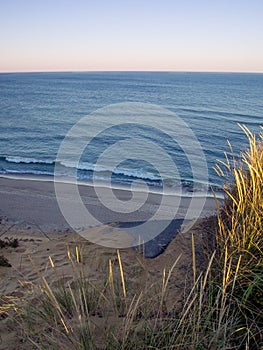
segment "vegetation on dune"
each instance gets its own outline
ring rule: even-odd
[[[234,186],[229,188],[225,187],[226,198],[225,203],[218,215],[218,228],[215,237],[215,244],[216,260],[214,269],[216,272],[215,280],[220,284],[220,278],[226,278],[225,291],[231,295],[231,302],[238,312],[237,329],[235,333],[241,343],[245,342],[249,349],[253,347],[258,350],[260,343],[263,347],[263,134],[261,133],[258,139],[246,127],[242,126],[242,128],[246,134],[249,141],[249,149],[241,154],[241,159],[237,160],[226,157],[226,161],[216,168],[221,176],[231,173],[234,180]],[[222,276],[222,271],[225,275]]]
[[[203,233],[205,264],[199,264],[195,257],[195,240],[193,235],[193,254],[191,283],[188,287],[183,303],[169,310],[167,303],[169,289],[175,288],[169,280],[176,269],[178,261],[167,271],[163,270],[163,277],[158,286],[141,285],[133,289],[129,287],[132,282],[125,274],[119,250],[115,259],[109,259],[106,276],[94,282],[85,274],[84,259],[77,247],[74,253],[68,251],[68,257],[71,261],[74,281],[69,282],[61,276],[56,286],[48,283],[44,276],[39,272],[40,284],[31,290],[30,303],[26,300],[21,304],[16,305],[14,317],[23,331],[23,337],[31,342],[35,348],[42,349],[177,349],[263,349],[263,240],[262,236],[263,212],[263,134],[257,138],[247,128],[243,127],[249,141],[249,147],[238,160],[228,158],[216,166],[216,170],[220,176],[232,176],[233,184],[225,186],[225,203],[218,211],[216,220],[209,220],[215,224]],[[50,264],[56,275],[56,266],[50,257]]]
[[[0,248],[10,247],[13,248],[17,248],[19,244],[18,239],[14,238],[16,239],[6,239],[4,240],[0,239]],[[7,258],[2,255],[0,255],[0,266],[12,267],[8,260]]]
[[[3,239],[5,240],[0,239],[0,248],[8,247],[17,248],[19,245],[18,239],[16,238],[12,239]]]
[[[0,266],[12,267],[11,266],[11,265],[8,260],[7,258],[6,258],[2,255],[0,255]]]

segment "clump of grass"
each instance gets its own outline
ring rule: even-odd
[[[53,269],[58,283],[50,285],[43,274],[39,272],[32,261],[33,266],[39,275],[40,283],[32,288],[29,302],[24,298],[24,304],[16,306],[16,318],[19,322],[19,326],[23,329],[24,337],[32,343],[36,348],[69,349],[144,349],[158,344],[165,339],[164,335],[168,326],[168,322],[163,331],[163,325],[168,317],[165,305],[169,281],[179,259],[167,271],[163,270],[163,278],[159,286],[149,285],[143,285],[134,292],[130,290],[129,285],[126,281],[125,270],[119,250],[108,261],[108,268],[104,277],[100,276],[97,280],[91,279],[85,269],[85,258],[81,255],[81,251],[78,247],[72,252],[68,250],[68,258],[71,264],[72,272],[72,279],[70,280],[59,275],[53,259],[49,258],[49,269]]]
[[[226,156],[226,161],[217,166],[217,171],[219,175],[226,176],[230,173],[233,178],[233,185],[224,189],[226,196],[225,204],[218,213],[218,228],[216,234],[215,249],[216,247],[216,263],[215,270],[221,277],[223,270],[227,275],[227,279],[226,290],[231,292],[233,302],[238,310],[241,333],[247,332],[246,336],[246,341],[250,344],[250,348],[254,347],[258,348],[259,344],[263,345],[263,232],[263,135],[261,132],[258,138],[248,130],[245,126],[241,126],[247,136],[249,143],[249,147],[246,151],[241,153],[240,159],[236,160],[234,156],[230,159]]]
[[[0,255],[0,266],[12,267],[11,266],[11,265],[8,260],[7,258],[6,258],[2,255]]]
[[[17,238],[13,239],[14,238],[10,239],[3,239],[5,240],[0,239],[0,248],[4,248],[6,247],[17,248],[19,245],[19,243]],[[0,255],[0,266],[12,267],[8,260],[7,258],[2,255]]]
[[[19,246],[19,242],[17,238],[7,239],[7,238],[3,240],[1,238],[0,241],[0,248],[10,247],[15,248],[17,248]]]

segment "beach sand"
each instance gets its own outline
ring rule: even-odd
[[[37,181],[16,179],[0,178],[0,194],[1,198],[0,211],[0,216],[6,216],[10,220],[21,224],[36,225],[46,232],[53,230],[62,231],[71,228],[60,211],[57,201],[53,181]],[[79,220],[79,227],[84,223],[84,228],[87,228],[114,222],[134,222],[152,220],[154,214],[160,205],[162,199],[162,195],[154,193],[150,193],[146,202],[143,206],[134,212],[128,213],[122,213],[115,211],[114,202],[111,195],[111,190],[103,187],[99,188],[100,194],[105,200],[106,204],[111,210],[101,203],[96,194],[92,186],[79,186],[79,191],[83,201],[91,214],[85,221],[80,217]],[[172,207],[172,213],[176,210],[176,216],[172,219],[181,219],[185,217],[188,206],[189,208],[190,197],[182,197],[174,195],[167,195],[165,204],[155,220],[170,220]],[[210,215],[214,212],[216,207],[214,198],[207,198],[203,204],[201,197],[194,197],[192,201],[192,208],[188,215],[187,219],[191,220],[198,217],[205,217]],[[131,191],[118,189],[113,191],[118,200],[123,202],[125,207],[127,201],[131,200]],[[65,197],[65,201],[68,201],[73,212],[76,204],[71,196],[71,191],[72,185],[68,184],[63,184],[63,192]],[[137,197],[137,202],[143,202],[145,195],[139,193]],[[199,215],[199,207],[204,204],[203,209]]]
[[[109,259],[117,260],[116,249],[111,248],[113,236],[117,243],[119,238],[128,245],[132,245],[133,238],[129,233],[128,228],[135,223],[149,221],[148,228],[158,225],[158,221],[169,219],[169,206],[165,207],[156,221],[151,219],[160,202],[160,195],[156,194],[150,195],[146,204],[134,214],[130,213],[124,215],[109,211],[96,197],[94,190],[91,186],[81,186],[80,190],[83,200],[90,210],[95,213],[96,220],[90,219],[82,229],[81,233],[85,232],[92,242],[87,240],[81,235],[73,231],[61,213],[56,200],[53,182],[24,180],[0,178],[0,194],[1,198],[0,213],[1,222],[0,229],[0,239],[10,239],[17,238],[20,245],[16,248],[7,247],[0,249],[0,254],[7,258],[12,267],[0,267],[0,305],[4,304],[6,296],[16,299],[25,296],[28,291],[28,286],[37,285],[39,281],[39,271],[43,274],[51,286],[58,283],[58,276],[63,276],[69,280],[73,279],[71,263],[67,257],[69,249],[73,253],[76,246],[80,247],[85,257],[85,269],[91,280],[97,280],[99,270],[105,276]],[[192,233],[195,233],[197,243],[202,232],[199,221],[189,231],[186,226],[191,224],[190,214],[181,232],[173,232],[173,225],[168,230],[168,237],[171,241],[169,245],[164,244],[163,253],[153,259],[148,259],[133,248],[120,249],[124,272],[136,291],[137,285],[149,279],[149,284],[161,283],[164,268],[168,271],[178,257],[181,256],[171,277],[171,308],[182,300],[183,293],[188,276],[191,278],[191,247]],[[3,313],[0,322],[0,349],[30,349],[30,345],[21,343],[16,328],[9,323],[7,319]],[[200,217],[206,217],[214,213],[216,206],[213,198],[207,198]],[[175,221],[183,219],[190,198],[182,198]],[[131,197],[129,191],[115,190],[117,197],[125,201]],[[200,198],[196,198],[191,214],[194,220],[200,204]],[[177,203],[175,197],[169,195],[169,202],[171,206]],[[53,260],[56,267],[56,274],[51,267],[49,257]],[[157,241],[154,248],[150,244],[149,251],[156,248],[161,241]],[[101,188],[102,192],[107,196],[107,189]],[[67,185],[68,190],[70,194],[70,185]],[[119,231],[112,230],[117,226]],[[97,240],[99,244],[91,243]]]

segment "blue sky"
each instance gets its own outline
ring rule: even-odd
[[[257,0],[183,0],[82,0],[0,0],[0,71],[22,71],[127,70],[212,71],[246,71],[263,72],[263,0]]]

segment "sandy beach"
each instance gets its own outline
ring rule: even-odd
[[[0,215],[5,216],[13,222],[30,225],[36,225],[45,231],[64,231],[70,228],[69,225],[63,216],[58,205],[54,188],[54,183],[51,181],[38,181],[3,178],[0,178],[0,194],[1,198]],[[150,193],[144,205],[133,213],[122,213],[114,211],[114,201],[111,199],[110,205],[113,210],[109,210],[106,206],[101,204],[92,186],[79,186],[79,191],[83,201],[87,207],[90,213],[94,215],[94,220],[85,221],[85,228],[96,226],[100,223],[105,224],[115,222],[124,222],[143,221],[150,220],[160,204],[162,195]],[[170,218],[170,208],[176,208],[176,219],[184,219],[191,198],[168,195],[166,205],[159,214],[157,219],[164,220]],[[213,198],[207,198],[201,212],[200,217],[205,217],[211,215],[214,211],[216,207],[215,202]],[[192,203],[192,208],[188,215],[187,220],[198,218],[197,216],[202,199],[198,197],[194,197]],[[131,200],[131,191],[125,190],[114,190],[116,198],[125,202]],[[68,184],[63,184],[63,192],[67,200],[71,201],[70,205],[73,211],[76,204],[70,196],[72,185]],[[108,189],[102,187],[99,192],[107,199],[111,194]],[[83,224],[83,220],[79,218],[80,222],[79,225]],[[139,193],[137,201],[141,200]],[[145,197],[143,193],[142,197]]]

